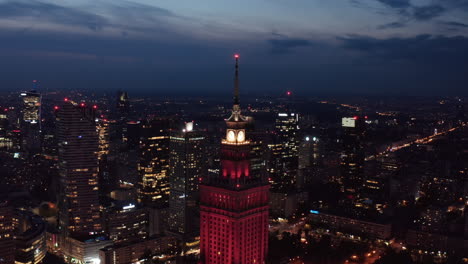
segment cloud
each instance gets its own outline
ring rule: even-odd
[[[271,46],[271,53],[276,54],[283,54],[292,52],[295,48],[302,47],[312,46],[312,44],[309,40],[297,38],[284,38],[282,39],[269,39],[267,40],[268,42]]]
[[[448,65],[452,67],[462,67],[468,59],[468,38],[461,36],[450,37],[427,35],[418,35],[418,36],[406,38],[396,38],[380,39],[364,36],[349,36],[342,38],[338,38],[344,48],[350,50],[361,52],[365,55],[387,61],[405,61],[438,67],[441,65]]]
[[[392,13],[397,15],[403,18],[408,22],[412,20],[419,21],[427,21],[437,17],[441,15],[450,9],[458,8],[454,6],[460,6],[460,1],[465,1],[468,3],[466,0],[451,0],[452,2],[437,0],[433,1],[432,4],[427,5],[416,5],[412,4],[410,0],[376,0],[380,3],[386,7],[386,11],[390,10]],[[403,23],[392,23],[384,25],[377,27],[380,29],[385,29],[389,28],[402,27]],[[378,14],[385,13],[385,12],[381,10],[378,10]]]
[[[444,21],[446,22],[442,22],[441,24],[452,27],[464,28],[468,28],[468,24],[452,21]]]
[[[384,29],[389,29],[402,28],[406,26],[406,23],[404,22],[391,22],[393,23],[389,23],[378,26],[377,29],[386,30]]]
[[[120,19],[125,19],[125,21],[140,22],[144,21],[147,22],[161,22],[161,19],[166,19],[172,17],[182,18],[173,12],[167,9],[161,8],[156,6],[148,5],[126,1],[116,1],[111,4],[106,6],[105,7],[113,17]]]
[[[429,5],[431,6],[413,7],[412,17],[416,19],[417,20],[429,20],[441,15],[446,9],[443,7],[439,5]]]
[[[85,27],[93,31],[100,31],[104,26],[108,25],[108,21],[104,17],[91,13],[72,8],[65,7],[53,4],[36,1],[32,0],[28,1],[15,0],[17,1],[9,1],[0,3],[0,18],[17,19],[19,18],[30,17],[37,21],[44,21],[62,24],[80,26]]]
[[[377,0],[383,4],[393,8],[407,8],[411,6],[410,1],[411,0]]]

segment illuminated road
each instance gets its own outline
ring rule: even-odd
[[[454,131],[460,128],[461,127],[455,127],[443,132],[437,133],[430,136],[414,140],[414,141],[397,146],[388,149],[380,153],[366,157],[365,161],[372,160],[383,155],[385,155],[391,152],[394,152],[410,146],[414,144],[427,144],[431,142],[437,137],[445,135]]]

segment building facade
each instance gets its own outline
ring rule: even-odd
[[[364,166],[365,156],[363,143],[365,131],[365,123],[363,118],[356,116],[354,117],[348,117],[342,118],[342,122],[343,134],[342,139],[343,147],[341,157],[341,179],[342,189],[349,199],[354,200],[358,198],[360,193],[364,186]]]
[[[41,104],[42,99],[41,94],[35,91],[31,91],[27,92],[22,92],[20,96],[22,100],[22,108],[21,129],[23,137],[22,140],[22,147],[23,151],[29,154],[34,154],[40,152],[41,148]]]
[[[296,179],[298,170],[299,152],[298,153],[299,147],[299,118],[298,114],[289,111],[284,113],[278,113],[275,124],[275,132],[273,135],[273,144],[269,144],[270,151],[269,170],[270,178],[270,182],[272,186],[272,191],[284,193],[292,191],[296,186]]]
[[[128,202],[120,202],[115,202],[115,203],[104,211],[103,215],[104,217],[104,225],[106,233],[115,244],[120,244],[128,242],[145,240],[148,236],[148,211],[145,209],[140,207],[134,203]]]
[[[147,206],[167,207],[169,198],[169,159],[170,153],[169,149],[170,139],[170,131],[174,120],[167,118],[157,118],[149,120],[142,125],[142,136],[140,144],[140,155],[138,169],[140,176],[138,192],[138,198],[139,202]]]
[[[102,232],[102,226],[100,216],[98,177],[98,136],[94,119],[94,111],[91,107],[87,107],[85,103],[76,103],[67,99],[57,113],[57,126],[59,153],[60,192],[58,197],[59,205],[59,220],[61,229],[65,235],[80,238],[98,234]]]
[[[170,143],[170,185],[169,214],[169,230],[183,237],[188,236],[195,236],[198,230],[195,219],[199,219],[199,187],[198,189],[199,179],[207,175],[206,157],[205,153],[204,142],[205,138],[199,133],[193,130],[194,123],[189,121],[181,133],[171,136]]]

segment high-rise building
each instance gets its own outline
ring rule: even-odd
[[[130,106],[128,94],[126,91],[119,91],[117,94],[117,108],[119,113],[122,118],[127,118]]]
[[[302,141],[300,143],[298,150],[298,166],[297,187],[301,189],[309,185],[314,180],[317,173],[320,159],[319,150],[319,139],[314,136],[304,136]]]
[[[298,132],[299,128],[298,123],[298,114],[289,111],[285,113],[278,113],[275,124],[275,132],[273,135],[273,144],[269,144],[270,152],[269,166],[270,182],[272,185],[272,191],[277,192],[288,192],[295,188],[298,168],[298,157],[299,137]]]
[[[14,232],[13,217],[13,208],[9,205],[7,201],[0,200],[0,264],[11,264],[15,263],[15,247],[13,239]]]
[[[365,118],[356,116],[354,117],[348,117],[342,118],[343,137],[342,138],[343,148],[341,156],[341,180],[342,188],[347,197],[351,199],[358,198],[360,190],[362,190],[364,183],[364,165],[365,157],[364,148]]]
[[[84,103],[76,103],[70,100],[66,99],[62,107],[58,110],[56,119],[57,125],[59,156],[60,192],[58,199],[60,208],[59,215],[60,225],[63,232],[68,236],[79,238],[85,237],[91,235],[99,234],[102,230],[100,218],[99,192],[98,181],[98,160],[99,140],[95,122],[94,111],[93,107],[89,107]]]
[[[116,106],[117,110],[117,114],[116,121],[117,119],[116,130],[116,138],[117,142],[119,145],[125,143],[125,140],[127,136],[127,128],[126,124],[129,119],[130,108],[130,104],[128,94],[126,91],[119,91],[117,94],[117,102]]]
[[[198,210],[199,206],[199,179],[207,175],[206,157],[204,141],[205,137],[193,129],[193,122],[188,122],[182,132],[171,136],[170,141],[170,188],[169,211],[169,230],[184,240],[195,236],[198,230],[197,226],[198,222],[193,220],[200,218]]]
[[[251,147],[249,137],[246,133],[247,120],[242,116],[239,101],[238,72],[238,55],[234,55],[236,59],[235,74],[235,82],[234,103],[232,114],[226,121],[226,136],[221,145],[221,172],[218,176],[203,177],[200,187],[200,214],[201,219],[200,226],[200,235],[201,239],[200,250],[201,261],[205,264],[232,264],[265,263],[268,249],[268,219],[269,185],[267,180],[261,176],[252,174],[249,155]]]
[[[1,108],[0,106],[0,150],[4,149],[8,149],[12,148],[13,144],[12,140],[9,134],[9,123],[7,113],[8,115],[8,108]]]
[[[115,175],[111,171],[111,158],[109,154],[110,152],[110,130],[111,124],[109,120],[105,118],[98,118],[96,120],[98,136],[98,152],[99,176],[99,183],[101,195],[104,196],[111,192],[117,184],[116,182]],[[94,109],[97,109],[97,106],[93,106]]]
[[[34,90],[27,92],[22,92],[20,95],[23,104],[22,109],[21,127],[23,138],[22,147],[24,152],[30,154],[34,154],[40,151],[41,147],[41,94]]]
[[[169,181],[168,177],[169,169],[169,155],[170,131],[173,125],[173,120],[169,118],[157,118],[145,122],[142,126],[142,135],[140,145],[140,159],[138,167],[140,174],[138,197],[139,202],[149,206],[163,207],[168,205],[169,195]]]

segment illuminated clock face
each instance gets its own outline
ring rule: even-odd
[[[239,131],[237,137],[237,141],[239,142],[243,142],[245,139],[245,135],[244,131]]]
[[[230,130],[229,132],[228,130],[227,136],[227,140],[230,142],[234,142],[236,139],[234,131]]]

